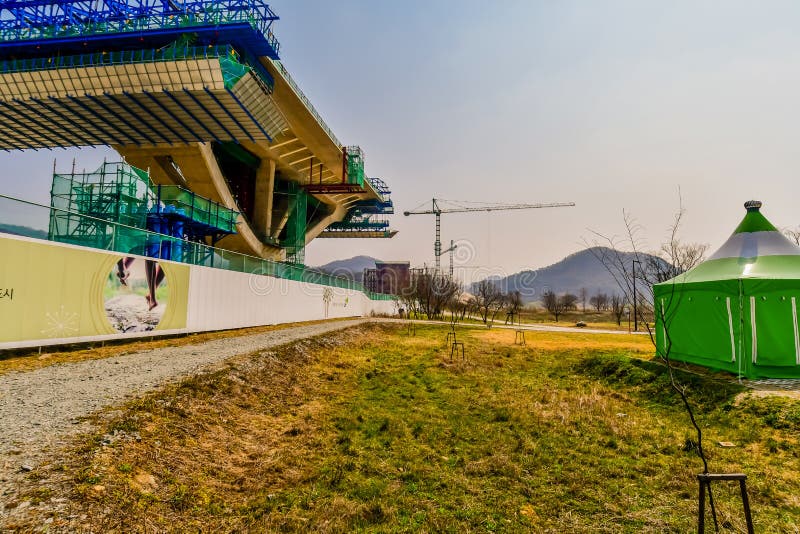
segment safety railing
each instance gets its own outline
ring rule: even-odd
[[[319,123],[323,129],[334,143],[339,147],[343,146],[308,98],[302,91],[297,83],[292,77],[288,71],[281,62],[277,60],[273,60],[273,63],[295,93],[302,102]]]
[[[0,233],[16,235],[83,246],[126,254],[142,255],[190,264],[239,272],[270,276],[278,278],[361,291],[374,300],[391,300],[391,296],[369,292],[363,285],[347,278],[335,276],[303,266],[273,261],[164,235],[102,219],[91,217],[72,211],[59,209],[6,196],[0,194]]]

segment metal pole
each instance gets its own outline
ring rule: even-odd
[[[454,264],[453,266],[454,254],[455,246],[453,241],[452,239],[450,243],[449,270],[450,277],[452,280],[454,273]]]
[[[436,227],[434,248],[435,254],[435,267],[437,274],[440,270],[441,241],[440,239],[441,227],[441,210],[439,210],[435,198],[432,201],[432,210],[435,214],[435,223]]]
[[[632,297],[633,299],[634,326],[634,331],[638,332],[638,321],[637,304],[636,285],[635,264],[639,261],[634,259],[632,262],[633,291]]]
[[[347,182],[347,151],[346,147],[342,147],[342,184],[348,183]]]

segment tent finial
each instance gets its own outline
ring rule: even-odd
[[[748,212],[757,211],[762,207],[762,202],[757,200],[751,200],[746,202],[745,202],[744,206],[747,210]]]

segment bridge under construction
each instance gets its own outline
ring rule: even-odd
[[[216,235],[215,246],[257,257],[303,264],[304,245],[316,237],[393,237],[386,216],[394,212],[389,189],[384,181],[366,176],[364,155],[360,147],[341,144],[282,64],[272,26],[278,18],[263,0],[5,0],[0,3],[0,149],[7,150],[108,145],[117,150],[127,164],[148,172],[153,186],[180,187],[239,214],[234,231]]]
[[[264,0],[0,0],[0,149],[7,151],[110,145],[121,157],[89,171],[54,165],[50,206],[0,196],[0,349],[148,335],[184,333],[318,319],[393,313],[392,297],[375,294],[354,281],[314,271],[303,264],[306,244],[316,238],[393,237],[387,217],[394,212],[390,188],[383,180],[367,175],[363,149],[340,142],[280,61],[280,47],[272,29],[277,17]]]

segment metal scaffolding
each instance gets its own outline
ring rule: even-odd
[[[320,234],[320,238],[392,238],[397,232],[389,228],[390,224],[386,215],[394,214],[394,207],[391,198],[391,192],[387,184],[379,178],[368,178],[369,183],[378,194],[378,199],[365,200],[357,202],[347,213],[342,221],[333,223]],[[363,165],[363,157],[360,161]]]
[[[10,47],[22,41],[30,42],[36,47],[49,40],[73,38],[83,40],[115,34],[135,34],[139,37],[145,32],[154,35],[160,31],[185,31],[220,35],[228,30],[239,31],[239,37],[251,41],[267,57],[278,59],[279,44],[272,32],[272,23],[279,19],[264,0],[196,0],[190,1],[128,0],[2,0],[0,6],[0,50],[6,45]],[[241,32],[248,27],[252,32]]]
[[[49,236],[51,240],[100,249],[117,250],[178,261],[197,262],[196,258],[187,257],[195,248],[186,243],[213,244],[219,238],[236,232],[238,213],[178,186],[157,186],[152,184],[148,172],[122,162],[105,162],[97,171],[64,174],[54,173],[51,191],[51,206]]]

